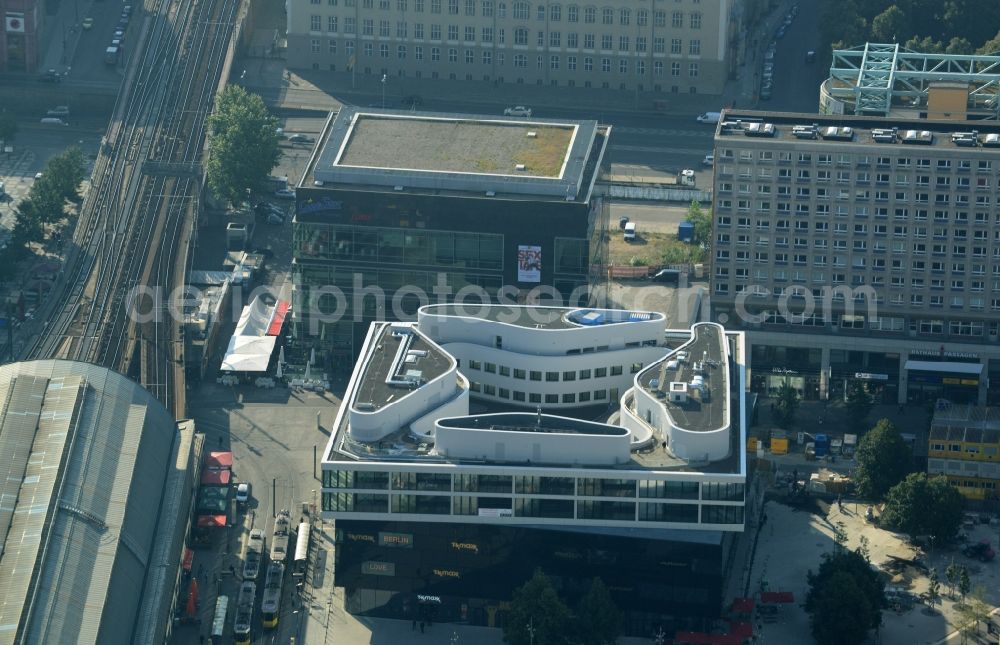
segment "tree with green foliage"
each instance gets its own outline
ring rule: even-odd
[[[887,43],[896,42],[901,35],[909,32],[907,15],[894,3],[881,13],[874,17],[871,26],[871,34],[874,41]]]
[[[246,200],[249,192],[260,189],[264,184],[269,173],[277,164],[280,157],[280,150],[278,145],[277,120],[269,113],[260,96],[249,93],[240,86],[229,85],[218,98],[214,112],[209,118],[211,133],[209,157],[207,164],[208,183],[215,194],[225,199],[235,206]]]
[[[882,619],[881,612],[887,604],[884,594],[884,583],[871,565],[869,560],[858,550],[837,549],[832,553],[824,554],[817,573],[807,572],[808,588],[805,607],[811,618],[812,634],[820,645],[847,645],[866,641],[869,630],[880,627]]]
[[[505,642],[510,645],[547,645],[564,642],[572,627],[572,616],[570,610],[559,597],[551,581],[540,568],[535,570],[531,579],[514,591],[509,613],[503,628]]]
[[[869,427],[867,424],[867,418],[873,407],[873,399],[866,389],[864,383],[855,380],[849,387],[847,394],[846,410],[848,418],[848,424],[852,433],[857,434],[861,434]]]
[[[935,41],[929,36],[922,37],[915,36],[906,41],[904,47],[913,51],[924,53],[943,53],[945,47],[939,42]]]
[[[13,114],[6,110],[0,110],[0,141],[8,143],[13,140],[18,130],[17,124]]]
[[[978,635],[981,622],[988,623],[993,610],[992,605],[986,601],[986,590],[980,586],[973,590],[968,600],[957,607],[960,618],[963,637],[968,637]]]
[[[928,602],[933,610],[940,598],[940,579],[936,568],[932,568],[930,572],[928,592]]]
[[[960,575],[959,571],[960,567],[958,567],[953,558],[945,570],[945,576],[948,587],[949,596],[953,597],[955,593],[955,589],[957,585]]]
[[[901,482],[888,491],[886,498],[886,504],[881,516],[882,523],[886,526],[903,532],[914,538],[920,535],[932,536],[934,544],[944,544],[954,540],[962,523],[964,508],[964,499],[956,487],[949,482],[945,476],[928,477],[927,473],[917,472],[909,475]]]
[[[608,645],[616,642],[621,633],[623,617],[621,612],[614,602],[607,588],[601,579],[595,577],[592,582],[590,588],[580,601],[576,611],[576,618],[575,623],[578,630],[577,642],[581,645]]]
[[[36,197],[35,190],[51,192],[58,203],[69,202],[73,204],[79,204],[83,201],[79,191],[85,176],[85,161],[81,148],[73,146],[53,157],[47,162],[41,178],[32,185],[32,198]]]
[[[786,381],[778,390],[772,408],[772,421],[781,428],[790,429],[793,425],[795,420],[795,416],[799,403],[799,399],[797,391]]]
[[[962,600],[964,602],[971,589],[971,580],[969,574],[968,567],[962,566],[959,573],[958,590]]]
[[[953,37],[945,48],[945,54],[968,55],[973,53],[974,47],[967,39],[959,37]]]
[[[894,486],[900,482],[912,469],[912,454],[895,425],[887,419],[882,419],[859,440],[855,456],[857,463],[855,481],[856,489],[862,497],[879,500]]]
[[[980,47],[976,51],[977,54],[988,55],[995,55],[1000,54],[1000,30],[994,37],[987,41]]]
[[[712,237],[712,218],[711,211],[704,211],[697,200],[692,200],[687,212],[686,219],[692,223],[694,228],[693,237],[693,243],[700,246],[705,245],[706,247],[711,245]]]

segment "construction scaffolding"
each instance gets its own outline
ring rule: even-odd
[[[856,48],[834,50],[829,78],[824,84],[825,94],[837,101],[854,106],[854,113],[888,116],[893,107],[915,107],[927,105],[928,91],[932,83],[945,81],[965,84],[968,88],[968,110],[994,120],[1000,117],[1000,55],[963,55],[913,52],[897,44],[867,43]]]

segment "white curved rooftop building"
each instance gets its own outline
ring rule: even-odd
[[[663,313],[551,307],[430,305],[420,308],[417,323],[372,323],[323,457],[323,509],[331,518],[608,526],[652,526],[733,531],[742,531],[746,461],[744,337],[711,323],[700,323],[688,330],[667,330]],[[469,495],[481,482],[489,482],[489,499]],[[615,501],[595,505],[590,499],[609,496]],[[543,491],[557,489],[562,498],[550,499]],[[540,483],[560,481],[555,488]]]

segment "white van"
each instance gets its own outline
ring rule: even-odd
[[[60,118],[51,117],[41,118],[40,123],[43,124],[58,125],[62,125],[66,126],[69,123]]]
[[[697,117],[697,122],[705,124],[718,124],[721,118],[721,112],[707,112],[702,114]]]
[[[629,222],[625,224],[623,239],[626,241],[634,241],[636,238],[636,226],[635,222]]]

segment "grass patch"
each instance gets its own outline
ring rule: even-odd
[[[640,229],[637,240],[633,242],[624,242],[621,231],[617,230],[610,231],[609,258],[610,263],[616,266],[633,266],[636,258],[642,263],[652,266],[664,264],[697,263],[704,261],[705,252],[698,246],[679,241],[675,234],[656,232],[645,232]]]
[[[536,129],[530,129],[538,134],[536,138],[525,137],[522,144],[515,154],[515,158],[518,163],[523,163],[530,174],[535,175],[556,177],[560,172],[572,133],[571,129],[542,126]]]

